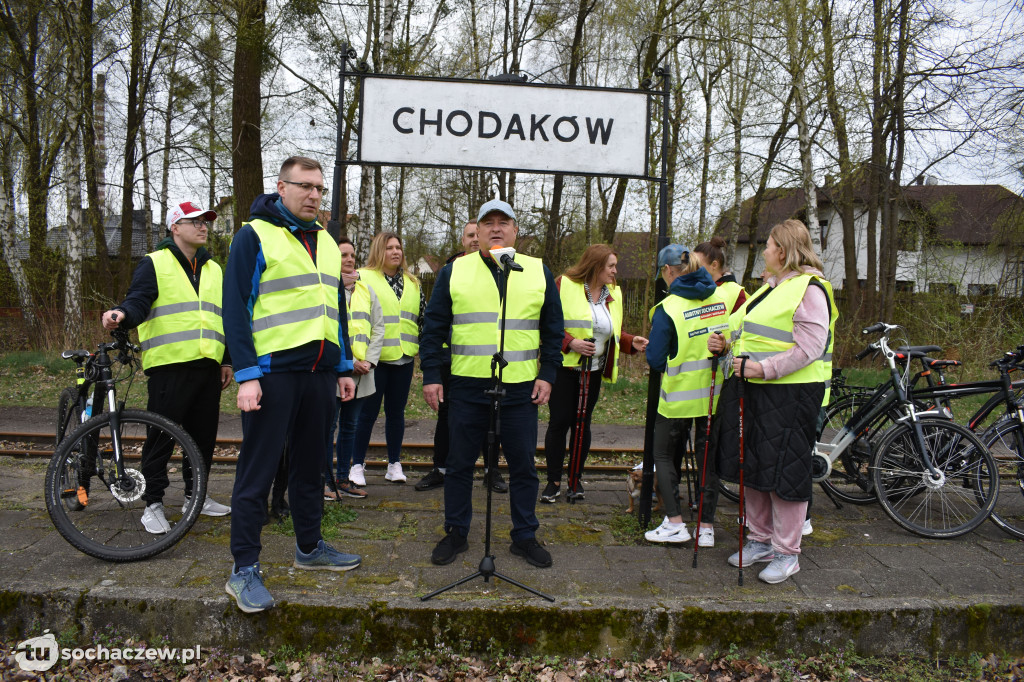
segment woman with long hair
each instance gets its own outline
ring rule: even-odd
[[[618,255],[609,245],[595,244],[586,249],[578,262],[556,280],[561,298],[565,328],[562,346],[563,362],[557,373],[549,403],[550,419],[545,439],[548,482],[541,496],[541,502],[554,503],[559,496],[568,433],[572,444],[581,438],[579,472],[583,468],[591,441],[591,417],[599,395],[602,380],[614,384],[618,373],[617,364],[619,351],[632,354],[646,349],[648,339],[622,331],[622,294],[616,283]],[[587,395],[582,434],[576,434],[577,413],[580,393],[584,387],[582,382],[587,382]],[[584,357],[591,357],[590,370],[584,377],[582,366]],[[583,499],[583,489],[581,485],[577,489],[577,499]]]
[[[395,232],[383,231],[373,238],[365,267],[359,270],[360,280],[372,288],[380,302],[384,314],[385,336],[379,364],[375,368],[375,392],[366,398],[356,429],[355,450],[355,461],[364,461],[373,427],[383,403],[385,414],[385,437],[389,462],[385,479],[395,483],[404,483],[406,479],[400,461],[401,446],[404,437],[405,411],[414,368],[414,359],[417,354],[425,302],[419,280],[407,270],[401,238]],[[348,477],[357,485],[365,485],[364,466],[357,464],[352,466]]]
[[[731,350],[733,375],[724,386],[714,426],[718,468],[721,479],[742,484],[749,538],[740,551],[728,558],[732,566],[769,562],[758,578],[772,584],[784,581],[800,569],[801,534],[812,489],[811,462],[819,411],[825,397],[828,361],[837,313],[830,283],[824,279],[822,262],[814,251],[807,228],[798,220],[787,220],[772,228],[763,255],[769,278],[730,318],[730,337],[710,336],[707,348],[713,352]],[[745,430],[742,440],[739,433],[740,422]]]

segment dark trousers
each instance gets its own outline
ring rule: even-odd
[[[445,469],[450,447],[449,415],[449,398],[448,394],[451,374],[451,364],[444,364],[441,369],[444,400],[439,403],[433,441],[433,467],[437,469]],[[481,455],[486,457],[486,433],[481,446]]]
[[[413,375],[415,362],[410,362],[402,365],[381,363],[376,366],[374,378],[376,391],[367,397],[359,416],[356,431],[354,457],[355,461],[363,461],[368,448],[374,424],[378,417],[383,402],[385,413],[385,436],[389,464],[399,462],[405,426],[405,411]]]
[[[485,442],[489,428],[491,409],[488,404],[459,400],[457,396],[445,397],[452,402],[448,414],[450,431],[452,437],[446,465],[444,498],[445,502],[445,532],[468,536],[472,517],[472,484],[475,463],[480,454],[480,443]],[[529,402],[511,406],[503,406],[501,412],[501,446],[509,468],[509,492],[513,527],[510,535],[513,541],[521,541],[534,537],[539,524],[535,512],[539,484],[535,464],[537,437],[537,406]]]
[[[325,467],[325,476],[329,479],[335,475],[332,471],[332,452],[336,452],[336,479],[340,484],[348,480],[352,464],[364,465],[365,457],[365,450],[360,458],[354,458],[355,435],[359,417],[368,395],[360,398],[342,402],[340,398],[336,398],[336,419],[332,419],[329,436]],[[337,438],[335,446],[335,433],[337,429]]]
[[[210,468],[217,434],[221,391],[220,368],[212,363],[208,366],[180,367],[170,370],[152,372],[148,379],[148,410],[160,414],[181,425],[197,444],[207,472]],[[142,452],[141,471],[146,481],[146,489],[143,498],[147,505],[162,501],[164,492],[169,483],[167,467],[173,446],[168,442],[154,443],[147,440]],[[191,471],[183,467],[186,494],[191,495]]]
[[[447,363],[441,366],[442,385],[444,400],[438,404],[437,417],[433,440],[433,467],[437,469],[445,469],[450,445],[448,418],[448,412],[449,398],[448,394],[451,372],[451,365]]]
[[[669,418],[659,414],[656,419],[653,443],[653,456],[656,467],[658,490],[661,496],[665,516],[670,517],[683,514],[679,496],[679,487],[680,475],[676,462],[677,452],[688,446],[690,429],[693,428],[695,433],[693,453],[697,468],[695,486],[699,500],[701,478],[704,467],[704,456],[706,437],[707,417],[687,418]],[[713,455],[709,452],[705,482],[705,490],[703,506],[700,522],[711,525],[714,521],[719,491],[719,480],[715,467]]]
[[[561,367],[557,372],[549,403],[550,419],[545,439],[545,447],[547,470],[547,481],[556,483],[561,481],[566,450],[566,436],[569,435],[569,447],[573,449],[577,436],[576,429],[581,385],[580,382],[581,372]],[[601,390],[601,371],[589,372],[588,392],[580,453],[580,472],[582,472],[591,444],[591,418]]]
[[[334,372],[285,372],[265,375],[259,379],[262,390],[260,410],[242,413],[243,440],[238,459],[232,502],[231,529],[231,551],[237,567],[247,567],[258,561],[261,548],[260,538],[267,497],[270,492],[284,448],[289,447],[288,497],[298,546],[315,545],[321,538],[320,528],[322,515],[322,473],[326,452],[326,435],[334,414],[337,379]]]

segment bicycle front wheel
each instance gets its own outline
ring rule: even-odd
[[[70,431],[76,428],[81,424],[81,419],[82,411],[78,399],[78,391],[74,388],[68,387],[63,389],[60,395],[58,407],[58,413],[56,427],[56,444],[60,444],[64,437]]]
[[[920,425],[927,454],[938,475],[933,474],[926,466],[911,424],[902,423],[892,428],[879,443],[871,467],[876,494],[884,510],[898,525],[920,536],[932,538],[953,538],[973,530],[989,516],[996,502],[998,493],[998,470],[991,454],[977,436],[964,427],[945,420],[920,420]]]
[[[120,413],[116,443],[120,443],[122,468],[118,472],[111,412],[97,415],[70,433],[58,447],[47,469],[45,495],[47,510],[58,532],[72,545],[88,555],[109,561],[122,562],[144,559],[156,555],[177,543],[195,523],[206,497],[207,473],[197,446],[192,439],[180,426],[160,415],[140,410],[125,410]],[[147,505],[160,502],[167,527],[148,519],[149,529],[141,522]]]
[[[984,432],[981,438],[995,459],[999,470],[1000,489],[997,501],[990,518],[998,526],[1013,537],[1024,539],[1024,427],[1014,419],[1002,419]]]
[[[872,504],[877,500],[870,471],[870,464],[874,446],[879,439],[879,435],[892,425],[893,419],[889,413],[883,413],[835,460],[829,477],[819,482],[827,494],[849,504],[860,505]],[[873,396],[865,394],[853,394],[834,401],[827,407],[820,440],[827,443],[832,442],[858,409]]]

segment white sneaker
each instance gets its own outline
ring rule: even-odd
[[[812,534],[813,530],[812,524],[810,519],[806,519],[803,523],[801,534],[802,536],[806,536]]]
[[[352,464],[348,477],[351,482],[360,487],[366,486],[365,471],[365,466],[361,464]]]
[[[405,483],[407,479],[403,472],[401,462],[397,462],[395,463],[389,463],[385,477],[386,480],[396,483]]]
[[[655,529],[645,533],[645,537],[649,542],[668,543],[682,543],[690,540],[691,536],[687,530],[685,523],[671,523],[666,516],[661,525]]]
[[[172,529],[165,516],[163,504],[158,502],[148,505],[145,509],[141,518],[141,522],[147,532],[154,534],[164,534]]]
[[[704,527],[698,529],[698,539],[697,543],[699,547],[706,548],[714,547],[714,529],[710,527]]]
[[[770,584],[777,584],[783,582],[800,570],[797,554],[777,554],[770,564],[765,569],[760,572],[758,577],[763,581]]]
[[[217,502],[208,496],[207,496],[200,514],[203,515],[213,517],[219,517],[227,515],[231,513],[231,507]],[[190,498],[186,497],[185,500],[185,505],[183,505],[183,510],[188,503]]]

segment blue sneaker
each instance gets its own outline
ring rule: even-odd
[[[264,585],[258,561],[254,565],[237,570],[234,566],[225,587],[226,592],[235,599],[239,608],[245,613],[255,613],[274,607],[275,601]]]
[[[306,570],[321,570],[344,571],[355,569],[361,564],[361,556],[340,552],[328,545],[321,539],[318,543],[317,548],[307,555],[300,551],[297,547],[293,567]]]

